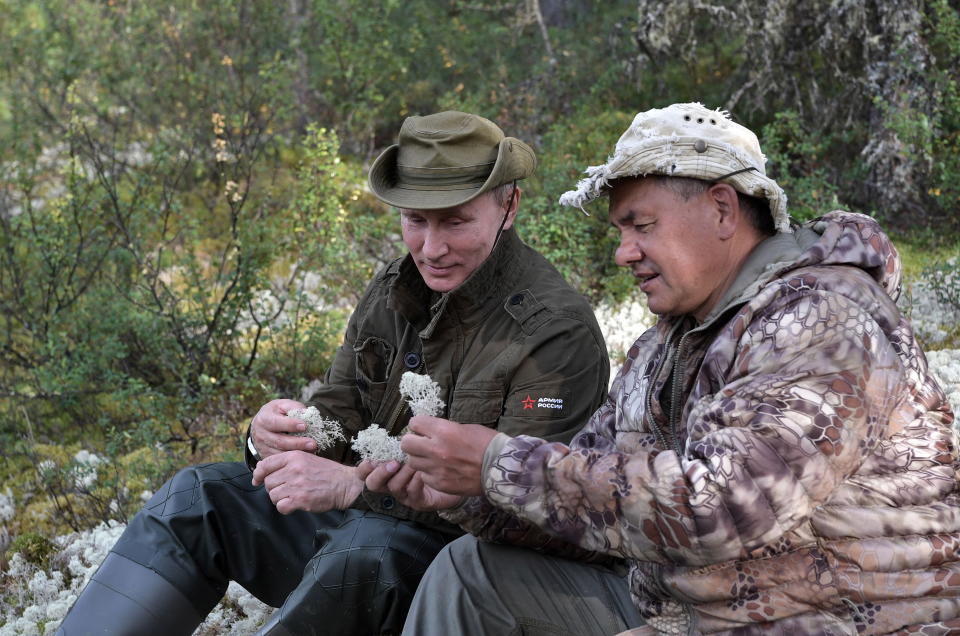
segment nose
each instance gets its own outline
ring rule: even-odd
[[[619,266],[624,267],[628,267],[633,263],[642,260],[643,253],[637,241],[623,237],[615,252],[615,263]]]
[[[428,228],[425,233],[422,251],[423,256],[429,260],[436,260],[441,258],[449,252],[449,248],[443,232],[434,228]]]

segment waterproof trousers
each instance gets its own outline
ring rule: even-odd
[[[643,628],[644,624],[631,599],[624,568],[618,570],[544,555],[525,548],[487,543],[472,536],[462,536],[442,550],[428,570],[416,594],[403,631],[404,636],[585,636],[611,636],[632,628]]]
[[[262,601],[278,609],[265,633],[370,635],[399,633],[416,587],[428,564],[451,537],[418,524],[363,510],[278,514],[263,486],[253,487],[251,471],[242,463],[219,463],[190,467],[179,472],[162,487],[130,523],[112,551],[159,574],[191,601],[200,617],[205,617],[222,597],[230,580],[237,582]]]

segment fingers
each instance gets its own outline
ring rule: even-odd
[[[365,484],[368,489],[375,492],[390,493],[403,503],[408,495],[406,487],[416,472],[394,460],[377,466],[365,480]]]
[[[254,469],[253,474],[252,482],[254,486],[262,485],[268,476],[286,465],[286,456],[283,454],[275,454],[261,460]]]
[[[387,464],[396,464],[396,462],[386,462],[388,463],[376,465],[364,479],[365,484],[368,489],[374,492],[383,493],[389,493],[388,484],[394,473],[387,469]],[[358,471],[361,476],[363,471]],[[364,463],[370,463],[365,461]]]
[[[422,456],[429,455],[436,446],[436,442],[432,439],[415,434],[407,433],[401,439],[400,449],[409,456]]]
[[[374,464],[368,460],[364,460],[356,466],[358,477],[362,480],[364,480],[379,466]]]
[[[280,514],[287,515],[302,508],[296,504],[293,499],[288,497],[275,502],[275,507]]]
[[[444,490],[445,480],[441,477],[437,477],[424,472],[418,472],[419,478],[422,484],[426,487],[443,492],[450,492]]]
[[[305,430],[305,423],[297,418],[286,417],[290,411],[304,408],[303,404],[294,400],[280,399],[269,402],[260,409],[254,420],[256,427],[272,433],[284,433],[299,432]]]
[[[389,491],[397,497],[401,499],[401,503],[409,497],[408,485],[417,472],[405,465],[398,465],[396,472],[392,477],[387,484]]]
[[[281,399],[271,401],[262,407],[251,423],[251,434],[254,444],[261,456],[266,457],[276,453],[292,450],[300,450],[311,452],[316,451],[316,442],[310,438],[294,436],[289,434],[306,430],[305,422],[297,418],[290,417],[286,414],[292,410],[305,407],[302,403],[294,400]]]
[[[295,452],[284,452],[275,454],[263,459],[258,463],[253,472],[253,485],[258,485],[263,484],[269,489],[276,480],[275,475],[282,470],[295,465],[302,456]]]
[[[411,493],[412,502],[408,504],[417,509],[432,509],[428,489],[423,480],[423,473],[414,471],[413,475],[406,489]]]
[[[457,425],[445,419],[424,415],[412,416],[408,426],[408,431],[412,432],[418,435],[429,437],[434,433],[441,429],[446,425]]]
[[[408,505],[419,510],[430,510],[434,511],[447,509],[455,507],[461,504],[464,498],[457,495],[453,495],[439,491],[426,485],[423,479],[423,473],[415,472],[407,489],[410,493],[416,493],[416,497]]]
[[[404,449],[408,456],[406,464],[408,466],[415,471],[423,471],[430,472],[437,466],[437,462],[430,456],[421,456],[406,449]]]

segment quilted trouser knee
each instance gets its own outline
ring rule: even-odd
[[[298,584],[305,564],[315,552],[314,538],[319,528],[339,522],[339,512],[333,515],[297,512],[284,516],[277,512],[263,486],[252,486],[252,472],[242,463],[216,463],[190,467],[180,471],[163,486],[129,524],[112,551],[160,574],[191,600],[201,616],[206,616],[222,597],[230,580],[234,580],[265,603],[277,607]]]
[[[418,583],[433,558],[451,537],[418,524],[371,512],[347,510],[340,525],[317,532],[318,550],[304,569],[302,581],[262,630],[260,635],[317,634],[366,636],[376,634],[399,634]]]

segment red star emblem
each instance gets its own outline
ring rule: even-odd
[[[528,395],[526,399],[522,400],[523,408],[525,410],[529,409],[533,409],[535,402],[535,400]]]

